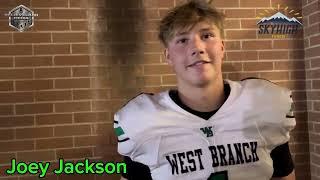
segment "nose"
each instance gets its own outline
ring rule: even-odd
[[[192,44],[193,44],[191,51],[191,55],[194,56],[195,56],[199,55],[204,54],[205,50],[204,52],[204,43],[199,37],[195,37],[193,40]]]

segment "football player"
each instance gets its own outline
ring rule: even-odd
[[[222,64],[225,48],[223,40],[223,16],[214,8],[204,1],[190,1],[171,10],[161,21],[159,31],[159,37],[165,48],[165,56],[169,65],[173,67],[177,80],[177,89],[172,89],[156,94],[149,94],[143,93],[131,100],[115,114],[114,119],[115,132],[118,138],[118,152],[125,157],[128,172],[122,175],[122,179],[137,180],[228,180],[265,180],[270,179],[295,180],[294,167],[288,146],[289,132],[295,127],[295,119],[292,113],[292,103],[290,91],[265,80],[252,78],[239,81],[233,81],[222,78]]]

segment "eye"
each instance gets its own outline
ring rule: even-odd
[[[203,34],[202,38],[204,39],[208,39],[215,36],[214,35],[213,33],[206,33],[204,34]]]
[[[187,42],[187,38],[182,38],[180,39],[179,39],[175,42],[178,44],[183,44]]]

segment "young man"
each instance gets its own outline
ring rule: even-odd
[[[247,79],[239,82],[223,79],[221,68],[225,49],[223,39],[223,16],[208,4],[201,1],[192,1],[175,8],[161,21],[160,27],[159,38],[165,46],[165,54],[167,61],[173,68],[177,77],[177,90],[170,90],[156,94],[141,94],[130,101],[120,110],[115,115],[115,128],[118,139],[118,152],[124,156],[128,166],[128,173],[123,174],[123,179],[136,180],[140,179],[171,180],[264,180],[273,178],[290,180],[294,179],[294,169],[288,145],[290,131],[295,125],[295,121],[291,107],[292,101],[289,91],[265,80],[259,79]]]

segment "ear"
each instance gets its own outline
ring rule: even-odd
[[[221,49],[224,53],[225,51],[225,43],[223,39],[221,43],[222,43],[222,47],[221,48],[223,49]]]
[[[222,59],[224,59],[225,55],[225,43],[222,39],[221,45],[222,55]]]
[[[171,61],[169,53],[168,48],[165,48],[164,53],[166,60],[169,65],[172,65],[172,59]]]

